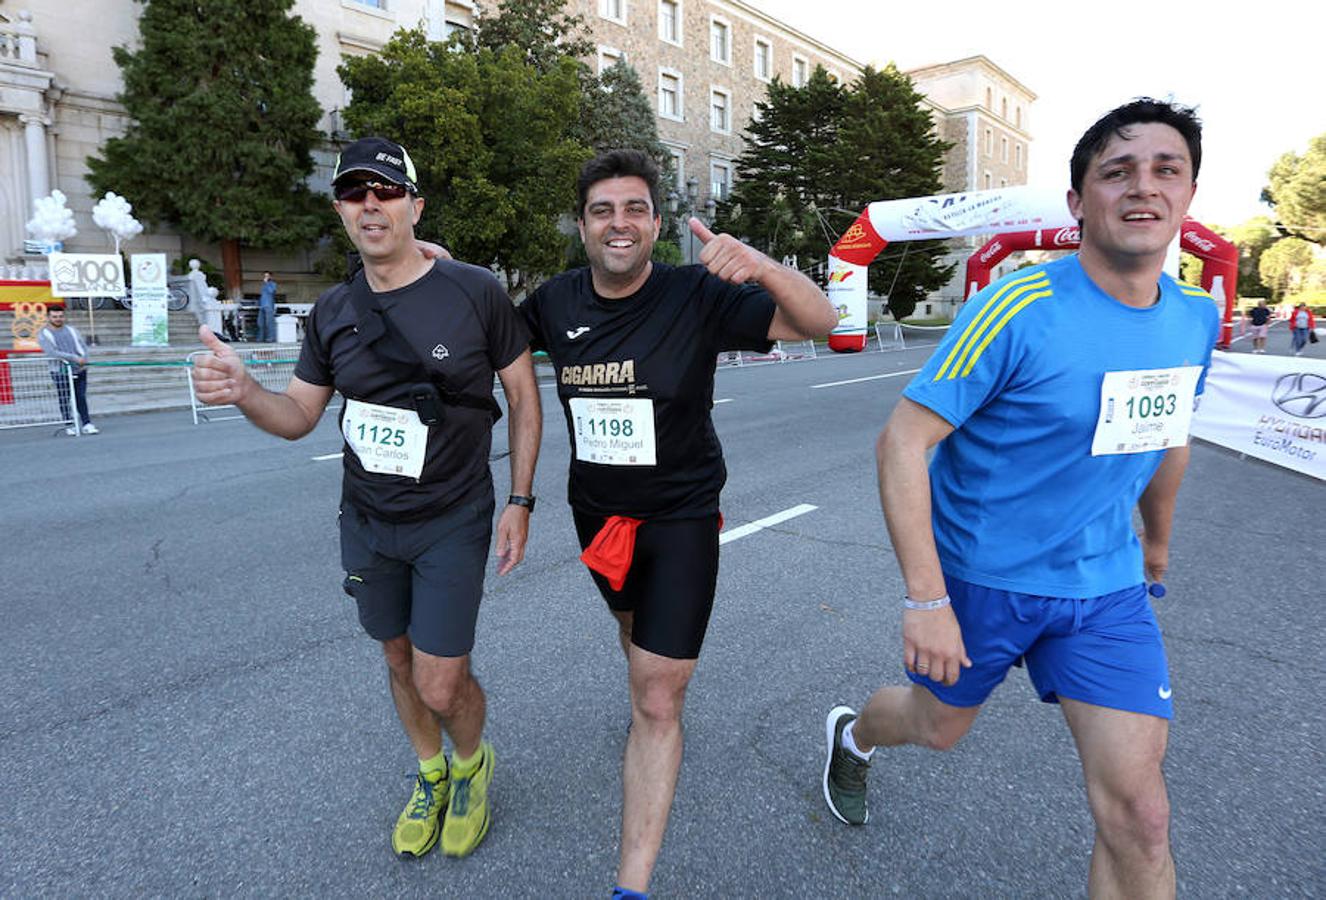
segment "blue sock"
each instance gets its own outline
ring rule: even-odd
[[[620,886],[615,886],[613,891],[612,900],[648,900],[648,895],[646,894],[627,889]]]

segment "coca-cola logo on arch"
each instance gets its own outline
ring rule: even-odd
[[[1052,244],[1057,247],[1071,246],[1080,244],[1081,239],[1079,226],[1070,226],[1058,229],[1053,237]]]

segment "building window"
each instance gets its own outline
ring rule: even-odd
[[[773,70],[773,48],[771,42],[761,37],[756,37],[754,41],[753,72],[756,78],[762,81],[771,81]]]
[[[659,86],[658,113],[660,117],[681,121],[683,117],[683,89],[682,74],[674,70],[659,69]]]
[[[991,128],[986,128],[984,131],[984,152],[987,157],[992,157],[994,152],[993,147],[993,133]]]
[[[991,87],[987,87],[985,93],[985,107],[993,112],[992,91]]]
[[[353,0],[359,5],[365,6],[376,9],[385,10],[387,9],[387,0]]]
[[[1020,171],[1023,166],[1023,150],[1022,145],[1019,143],[1015,145],[1015,168]]]
[[[669,147],[668,150],[672,158],[674,171],[674,182],[673,186],[678,195],[684,194],[685,188],[685,151],[681,149]]]
[[[1000,142],[1000,152],[1001,162],[1006,163],[1009,161],[1009,142],[1007,137],[1001,137]]]
[[[1006,122],[1008,119],[1008,101],[1006,97],[1001,99],[1001,116]]]
[[[988,190],[993,187],[993,178],[991,172],[987,171],[983,173],[983,188]]]
[[[796,88],[804,87],[807,83],[809,79],[809,60],[794,53],[792,61],[792,86]]]
[[[1015,115],[1016,119],[1015,123],[1017,128],[1021,129],[1022,125],[1022,111],[1020,106],[1017,106],[1015,110]]]
[[[658,12],[659,26],[659,39],[679,46],[682,45],[682,13],[680,0],[660,0]]]
[[[722,88],[711,88],[711,131],[727,134],[731,133],[731,99],[730,92]]]
[[[731,65],[731,28],[729,23],[722,19],[712,16],[710,22],[711,44],[711,60],[727,65]]]
[[[999,184],[1000,188],[1005,188],[1008,186],[1008,182],[1007,178],[1000,178]]]
[[[600,46],[598,50],[598,73],[601,74],[623,59],[623,52],[613,47]]]
[[[622,24],[626,24],[626,6],[627,0],[599,0],[599,15],[603,18]]]
[[[730,162],[714,160],[711,163],[711,176],[710,195],[716,201],[726,201],[730,195],[732,183],[732,166]]]

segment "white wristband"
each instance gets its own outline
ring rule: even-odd
[[[918,601],[914,600],[908,596],[904,596],[904,605],[906,609],[926,611],[938,609],[943,607],[949,605],[951,601],[948,595],[941,596],[943,597],[928,601]]]

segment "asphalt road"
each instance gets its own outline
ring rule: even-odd
[[[387,835],[408,793],[414,761],[388,701],[384,666],[341,591],[335,525],[340,463],[314,458],[340,449],[333,416],[302,442],[287,444],[237,420],[191,426],[187,412],[102,418],[100,437],[71,440],[42,429],[0,433],[5,628],[0,633],[0,896],[280,896],[607,897],[614,877],[627,692],[612,625],[579,562],[564,492],[568,447],[560,416],[547,389],[548,422],[536,489],[541,496],[527,561],[510,576],[488,580],[474,663],[490,697],[490,735],[497,748],[493,830],[471,859],[395,860]],[[687,755],[654,888],[656,897],[1081,897],[1093,834],[1073,745],[1056,707],[1038,703],[1021,671],[999,688],[968,738],[947,755],[909,748],[879,753],[871,776],[872,822],[854,830],[831,818],[820,796],[824,715],[838,701],[860,704],[878,684],[899,680],[901,584],[876,503],[872,440],[925,349],[719,371],[715,415],[731,471],[723,509],[730,530],[806,503],[817,509],[725,544],[715,615],[687,706]],[[1168,596],[1156,605],[1169,645],[1176,709],[1167,764],[1180,892],[1187,897],[1305,897],[1326,895],[1326,779],[1321,530],[1326,487],[1281,469],[1198,444],[1179,504]],[[494,463],[498,495],[508,492],[505,462]]]

